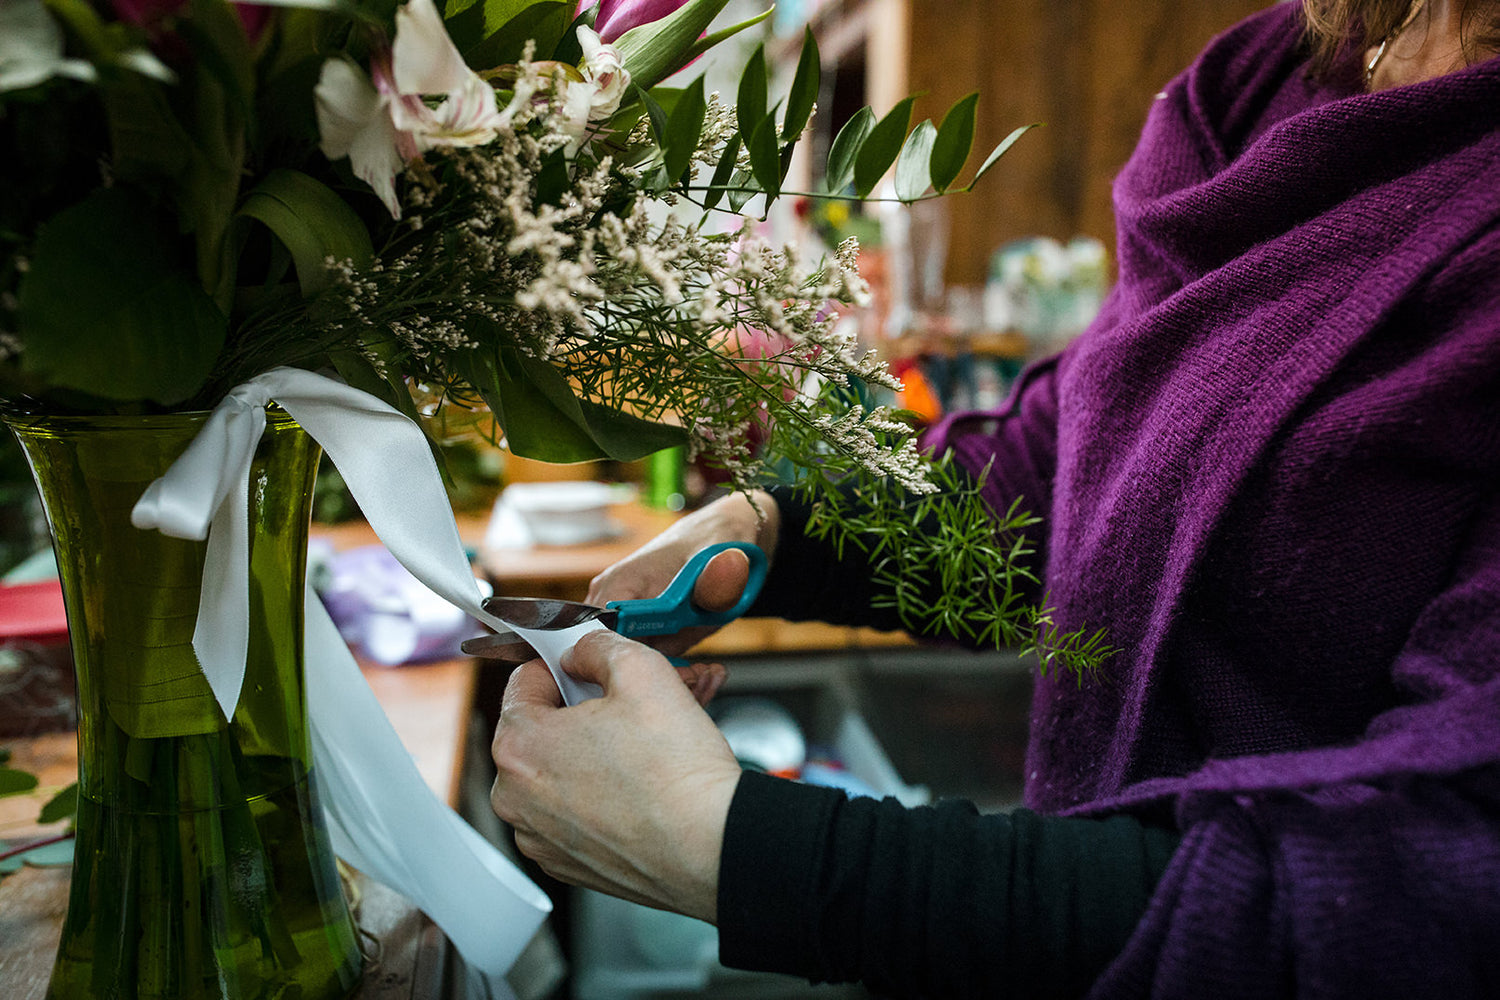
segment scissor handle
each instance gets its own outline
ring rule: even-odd
[[[611,601],[605,607],[618,612],[614,630],[625,636],[670,635],[689,627],[722,625],[742,615],[756,599],[767,575],[767,558],[763,550],[754,544],[742,542],[724,542],[705,547],[691,557],[657,598]],[[732,608],[716,613],[697,607],[691,598],[698,577],[711,559],[727,549],[739,549],[749,558],[749,576],[742,595]]]

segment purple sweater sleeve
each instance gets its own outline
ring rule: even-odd
[[[1193,776],[1152,780],[1090,812],[1141,806],[1159,795],[1174,803],[1184,838],[1132,942],[1090,995],[1098,998],[1227,996],[1268,998],[1292,995],[1309,998],[1500,997],[1500,708],[1500,502],[1492,502],[1472,525],[1471,539],[1451,584],[1430,602],[1411,631],[1393,671],[1407,700],[1375,718],[1362,738],[1348,746],[1212,761]]]
[[[1019,497],[1022,508],[1043,519],[1043,535],[1032,540],[1037,544],[1038,572],[1045,565],[1047,525],[1051,522],[1058,443],[1059,386],[1070,355],[1065,351],[1034,363],[1024,370],[1005,403],[995,411],[964,411],[947,416],[923,436],[923,445],[935,453],[951,452],[958,465],[976,475],[987,468],[984,495],[993,508],[1002,513]]]

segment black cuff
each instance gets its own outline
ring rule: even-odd
[[[907,629],[894,608],[876,608],[871,605],[878,593],[868,563],[856,546],[847,545],[841,560],[830,543],[807,537],[806,530],[812,507],[804,493],[783,485],[768,488],[778,507],[780,522],[777,545],[771,556],[771,569],[759,596],[746,614],[753,617],[780,618],[792,621],[816,620],[841,625],[866,626],[890,631]],[[854,503],[853,497],[830,498],[830,502]]]
[[[746,771],[731,803],[721,854],[718,906],[720,960],[729,967],[794,975],[816,982],[862,981],[877,994],[954,998],[1013,996],[1052,1000],[1081,997],[1127,943],[1176,847],[1178,835],[1123,815],[1100,820],[1041,816],[1021,808],[1005,814],[979,814],[970,803],[954,800],[908,810],[893,799],[847,799],[842,792]]]
[[[826,853],[826,837],[834,812],[845,799],[843,791],[808,785],[747,770],[739,781],[730,808],[721,855],[717,901],[720,962],[732,968],[793,974],[818,982],[823,964],[818,960],[816,935],[806,922],[809,915],[808,901],[817,894],[818,864]]]

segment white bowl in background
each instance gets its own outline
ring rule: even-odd
[[[619,535],[620,526],[610,515],[610,507],[632,501],[636,495],[636,488],[627,484],[615,484],[592,481],[556,481],[512,484],[504,489],[497,501],[494,517],[497,521],[508,515],[522,527],[530,544],[551,545],[574,545],[605,540]]]

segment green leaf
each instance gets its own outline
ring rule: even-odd
[[[196,76],[210,75],[219,89],[213,95],[223,101],[223,124],[231,129],[248,120],[252,112],[255,71],[255,58],[237,11],[217,0],[191,0],[191,16],[178,21],[174,32],[193,49]],[[223,135],[198,135],[208,149],[216,148]],[[200,119],[195,115],[188,122],[195,123]]]
[[[508,448],[517,455],[548,462],[571,463],[607,458],[631,462],[660,449],[685,443],[686,435],[681,429],[651,422],[578,398],[563,376],[548,363],[511,348],[501,348],[499,363],[490,369],[490,387],[483,393],[504,429]]]
[[[687,432],[681,427],[646,420],[585,399],[579,399],[579,403],[591,435],[609,458],[624,462],[636,461],[661,450],[678,447],[687,444]]]
[[[804,43],[788,97],[786,114],[780,138],[788,141],[795,140],[805,127],[815,105],[821,83],[821,70],[819,52],[814,34],[809,27],[805,29]]]
[[[650,93],[638,87],[633,87],[637,99],[646,110],[651,126],[652,132],[659,147],[664,145],[667,128],[667,114],[660,104],[654,99]]]
[[[513,348],[501,348],[492,361],[477,359],[485,374],[481,377],[470,376],[468,380],[477,387],[504,432],[506,447],[517,455],[549,462],[568,464],[602,458],[603,454],[584,429],[581,408],[571,396],[571,390],[563,383],[564,395],[560,402],[552,397],[560,395],[536,384],[528,375],[527,362],[548,366],[526,358]]]
[[[765,193],[768,203],[780,195],[781,167],[777,137],[777,128],[774,112],[763,116],[759,123],[749,135],[747,146],[753,176],[760,189]]]
[[[831,146],[825,173],[826,190],[830,194],[838,194],[851,183],[854,177],[855,161],[874,123],[874,113],[867,105],[861,108],[840,130]]]
[[[735,213],[739,213],[747,202],[758,193],[758,187],[754,182],[754,178],[745,170],[736,170],[730,180],[729,185],[728,197],[730,209]]]
[[[0,796],[6,796],[25,793],[34,790],[38,785],[38,779],[30,773],[8,768],[0,768]]]
[[[730,139],[722,153],[703,199],[702,207],[705,212],[710,211],[716,206],[734,173],[741,145],[741,137],[736,135]]]
[[[169,407],[187,401],[204,384],[223,345],[227,321],[197,283],[160,217],[151,212],[137,191],[116,187],[100,190],[54,217],[42,231],[19,295],[20,330],[27,347],[21,362],[29,373],[53,385],[113,400],[149,400]]]
[[[568,7],[565,0],[449,0],[443,7],[444,26],[455,47],[466,57],[484,45],[515,44],[518,52],[529,35],[516,30],[522,27],[524,19],[552,13],[552,7]],[[551,49],[537,52],[537,59],[549,58]]]
[[[895,193],[900,201],[908,203],[915,201],[925,194],[931,183],[929,162],[937,130],[930,120],[925,120],[910,134],[897,159],[895,174]]]
[[[1034,128],[1040,127],[1040,123],[1032,123],[1015,129],[1001,141],[989,155],[969,182],[962,190],[967,191],[971,190],[979,180],[1011,147],[1024,134]]]
[[[775,9],[773,5],[750,18],[714,32],[700,36],[682,56],[682,65],[686,66],[695,59],[717,46],[729,38],[768,19],[773,14]]]
[[[855,160],[854,179],[856,194],[862,198],[868,196],[894,162],[903,145],[910,120],[911,109],[916,97],[911,95],[901,101],[871,129]]]
[[[738,85],[736,110],[739,130],[743,136],[751,136],[762,123],[767,113],[768,95],[768,73],[763,45],[760,45],[745,66]]]
[[[930,167],[932,186],[940,193],[945,192],[958,176],[971,151],[974,136],[978,93],[973,91],[955,103],[944,117],[932,148]]]
[[[449,17],[446,22],[450,36],[470,67],[482,71],[516,63],[522,58],[527,40],[535,40],[534,59],[541,60],[551,59],[568,35],[574,8],[563,0],[482,0]]]
[[[375,396],[394,406],[416,423],[422,422],[411,393],[400,373],[401,369],[395,359],[397,352],[396,344],[391,339],[377,339],[373,332],[363,339],[360,350],[352,347],[332,349],[327,352],[328,359],[340,376],[351,386]],[[367,355],[372,355],[384,365],[385,375]]]
[[[39,814],[38,821],[44,825],[75,818],[77,810],[78,784],[75,782],[60,791],[44,805]]]
[[[667,17],[635,27],[616,39],[614,45],[633,81],[644,89],[649,89],[696,57],[694,47],[711,22],[726,5],[729,0],[689,0]]]
[[[659,86],[646,91],[632,85],[627,91],[620,107],[602,124],[602,128],[620,137],[630,136],[642,120],[652,123],[652,134],[646,141],[624,146],[614,155],[620,165],[643,170],[652,160],[659,160],[662,154],[661,139],[649,108],[643,101],[642,95],[648,94],[662,112],[661,122],[668,121],[683,93],[683,89]]]
[[[218,0],[192,0],[192,17],[179,23],[177,30],[192,50],[195,64],[190,114],[182,119],[193,140],[189,169],[177,184],[167,189],[177,206],[183,231],[194,235],[199,282],[224,312],[228,313],[235,292],[235,262],[225,249],[244,171],[247,124],[252,116],[256,61],[236,11]]]
[[[670,116],[665,132],[664,149],[665,168],[669,178],[673,183],[683,178],[688,173],[702,130],[706,113],[706,100],[704,79],[701,75],[680,97]]]
[[[565,23],[561,37],[552,51],[552,59],[565,64],[576,66],[584,60],[582,44],[577,35],[577,28],[581,25],[593,27],[595,20],[595,9],[591,8],[580,15],[574,15],[574,5],[565,3],[564,7]],[[544,51],[538,48],[538,52]]]
[[[366,226],[345,200],[321,182],[301,172],[288,169],[278,169],[273,171],[247,195],[237,215],[265,224],[291,253],[303,296],[310,297],[328,285],[327,259],[350,260],[357,267],[365,267],[373,258],[373,246]]]

